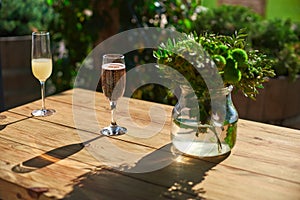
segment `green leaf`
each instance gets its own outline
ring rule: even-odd
[[[257,88],[262,89],[264,89],[264,86],[261,84],[257,86]]]
[[[236,138],[237,124],[238,123],[232,123],[234,124],[229,124],[227,129],[227,133],[225,139],[224,139],[226,143],[227,143],[230,148],[234,148],[233,147],[235,143]]]
[[[64,0],[64,4],[65,6],[69,6],[71,4],[70,1],[71,0]]]
[[[47,0],[48,5],[52,6],[54,2],[53,0]]]
[[[188,19],[184,19],[184,23],[187,29],[190,30],[192,28],[192,24],[190,20]]]

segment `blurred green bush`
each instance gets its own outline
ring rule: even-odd
[[[277,76],[288,76],[290,80],[295,80],[300,73],[300,23],[295,23],[290,20],[273,19],[269,20],[261,21],[259,25],[261,26],[259,30],[256,34],[253,34],[251,38],[249,38],[252,44],[252,48],[259,49],[267,54],[268,56],[274,60],[273,67]],[[252,30],[253,33],[256,30]]]
[[[160,0],[146,0],[142,1],[130,0],[126,3],[128,3],[130,12],[125,14],[130,18],[127,22],[123,20],[122,26],[125,27],[135,28],[140,27],[150,27],[169,28],[181,32],[185,32],[187,33],[193,30],[193,24],[201,10],[206,8],[201,7],[201,0],[180,1],[182,0],[170,0],[166,1]],[[137,90],[132,95],[133,98],[143,98],[141,99],[157,102],[174,105],[176,104],[177,100],[174,94],[166,88],[162,86],[154,84],[149,84],[142,87]],[[150,50],[146,49],[138,51],[133,54],[129,55],[131,57],[130,60],[134,60],[133,65],[136,63],[140,64],[152,62],[156,63],[156,59],[153,58],[153,49]]]
[[[242,28],[246,28],[248,37],[245,49],[258,49],[273,59],[276,75],[286,75],[293,79],[300,73],[300,61],[299,57],[300,47],[299,41],[300,33],[300,25],[289,20],[266,20],[246,7],[228,6],[222,6],[210,9],[201,6],[201,0],[191,0],[187,1],[177,0],[146,0],[142,1],[134,0],[112,0],[112,6],[119,8],[119,15],[120,31],[138,27],[150,27],[171,28],[178,31],[188,33],[195,32],[199,34],[206,33],[213,33],[217,35],[233,35]],[[51,33],[54,51],[54,67],[51,80],[55,86],[57,92],[71,88],[78,69],[83,60],[94,46],[100,35],[110,24],[112,16],[109,9],[101,10],[101,4],[105,1],[83,0],[74,1],[68,0],[29,0],[25,1],[11,0],[2,2],[2,8],[0,14],[0,36],[29,34],[36,29],[48,29]],[[170,97],[169,92],[161,86],[153,85],[146,85],[135,92],[132,97],[171,104],[175,104],[175,99]],[[126,56],[129,69],[137,64],[156,62],[152,55],[152,50],[145,49],[133,52],[129,52]]]
[[[54,58],[55,66],[51,78],[52,81],[55,85],[57,93],[73,87],[73,83],[80,65],[88,54],[92,49],[98,37],[99,32],[101,31],[107,22],[109,15],[105,15],[109,12],[100,14],[98,11],[98,5],[99,1],[87,0],[72,1],[70,0],[62,0],[58,1],[54,0],[47,0],[48,5],[52,7],[56,14],[58,15],[56,19],[52,21],[49,29],[51,33],[53,42],[56,46],[55,49]]]
[[[2,7],[0,11],[0,37],[7,36],[16,36],[31,35],[32,31],[37,30],[47,30],[48,26],[55,17],[55,11],[45,3],[45,0],[28,0],[24,1],[16,0],[8,0],[6,1],[2,1]]]
[[[287,76],[293,81],[300,73],[300,46],[299,42],[300,34],[300,25],[290,20],[276,19],[269,20],[265,19],[248,8],[239,6],[225,5],[210,9],[201,6],[200,1],[181,1],[173,0],[169,1],[157,0],[148,0],[139,3],[135,8],[135,20],[133,20],[137,27],[154,26],[164,28],[170,28],[187,33],[196,32],[197,34],[210,33],[220,35],[233,36],[241,29],[246,29],[248,35],[246,49],[251,50],[258,50],[267,55],[267,57],[273,61],[273,68],[277,76]],[[139,92],[139,94],[148,93],[151,88],[143,88],[143,92]]]
[[[198,33],[208,32],[223,35],[233,35],[238,30],[242,28],[246,28],[248,35],[248,48],[257,49],[261,51],[274,61],[273,67],[277,76],[289,76],[290,80],[294,80],[300,72],[300,58],[299,54],[300,24],[292,21],[291,20],[277,19],[266,20],[248,8],[237,6],[224,5],[200,13],[194,24],[194,30]]]
[[[194,24],[193,25],[194,30],[199,34],[207,32],[215,33],[217,34],[231,36],[237,31],[241,29],[246,29],[249,37],[254,33],[251,31],[255,30],[255,33],[260,27],[259,23],[264,19],[260,15],[245,7],[239,6],[223,5],[212,9],[208,9],[204,10],[198,14]]]

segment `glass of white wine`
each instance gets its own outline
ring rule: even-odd
[[[33,32],[32,35],[32,61],[31,59],[32,65],[32,72],[35,77],[40,81],[41,86],[42,108],[37,110],[32,111],[32,115],[35,116],[47,116],[52,115],[56,111],[52,109],[46,109],[45,104],[45,83],[46,81],[50,76],[52,72],[52,57],[50,45],[50,33],[45,31],[41,31],[39,32]]]
[[[118,99],[123,96],[125,90],[126,80],[126,69],[125,64],[124,55],[120,54],[106,54],[103,56],[102,69],[102,75],[101,79],[102,89],[104,94],[110,102],[111,114],[111,122],[109,126],[102,129],[101,132],[104,135],[110,136],[117,135],[121,135],[127,133],[127,128],[117,125],[115,117],[115,112]]]

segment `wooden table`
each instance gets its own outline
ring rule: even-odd
[[[222,199],[300,199],[300,131],[240,119],[238,125],[238,136],[236,146],[228,157],[221,157],[217,159],[201,159],[180,155],[175,156],[170,140],[170,114],[172,107],[138,100],[129,99],[128,110],[119,105],[118,110],[119,123],[129,128],[128,134],[116,137],[104,137],[99,134],[100,128],[110,123],[110,115],[108,105],[102,94],[80,89],[73,89],[54,96],[47,97],[46,104],[48,108],[55,108],[57,112],[53,116],[42,118],[37,118],[30,115],[31,110],[41,107],[41,100],[34,102],[0,113],[0,199],[106,199]],[[157,133],[149,137],[147,130],[155,130]],[[162,119],[163,113],[167,115],[167,120]],[[83,97],[77,98],[75,94],[79,94]]]

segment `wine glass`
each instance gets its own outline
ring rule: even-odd
[[[32,72],[35,77],[40,81],[41,86],[42,108],[38,110],[34,110],[31,114],[34,116],[47,116],[51,115],[56,111],[52,109],[46,109],[45,106],[45,82],[50,76],[52,72],[52,56],[50,46],[50,32],[41,31],[39,32],[33,32],[32,35],[32,61],[31,59],[32,66]]]
[[[121,135],[126,133],[127,129],[123,127],[117,125],[115,118],[115,112],[118,99],[123,96],[125,90],[126,80],[126,70],[125,66],[124,55],[120,54],[106,54],[103,56],[102,69],[102,79],[101,77],[102,89],[104,94],[110,102],[111,116],[111,123],[109,126],[102,129],[101,132],[104,135],[110,136],[115,135]]]

